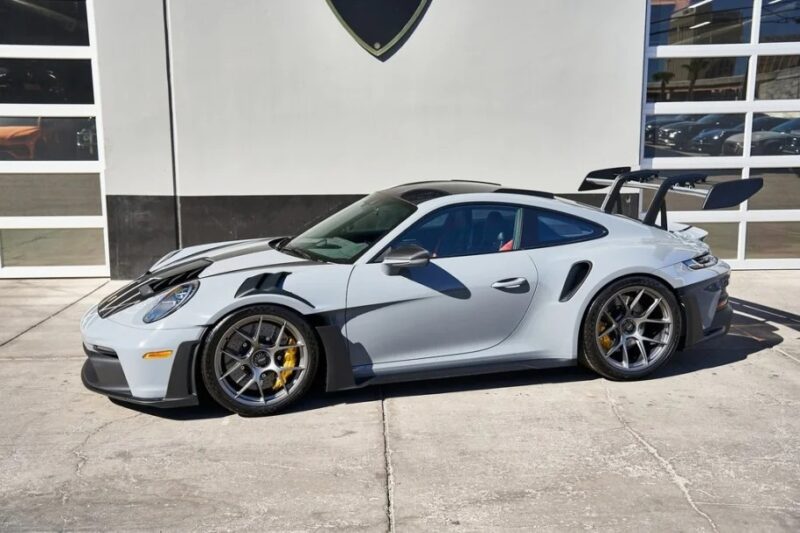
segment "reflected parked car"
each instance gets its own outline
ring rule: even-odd
[[[735,114],[709,114],[696,121],[687,121],[670,124],[660,128],[657,134],[657,143],[675,148],[679,150],[683,150],[688,149],[692,139],[699,134],[707,130],[734,127],[741,122],[741,115]]]
[[[751,155],[774,155],[781,154],[788,143],[790,143],[794,134],[800,135],[800,119],[793,119],[787,121],[768,131],[754,131],[752,135],[751,146]],[[723,155],[742,155],[744,144],[744,134],[741,133],[731,136],[723,143]]]
[[[714,156],[718,156],[722,154],[724,141],[733,135],[743,133],[744,129],[744,123],[741,123],[731,128],[725,128],[706,130],[693,138],[690,145],[690,150]],[[773,128],[787,121],[787,119],[777,117],[765,116],[754,118],[752,129],[754,132],[771,130]]]
[[[658,115],[648,117],[645,126],[645,138],[646,142],[656,143],[657,138],[657,134],[660,128],[667,125],[679,122],[691,121],[692,115]]]

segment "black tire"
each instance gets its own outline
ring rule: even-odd
[[[314,330],[301,315],[282,307],[267,305],[262,305],[241,310],[233,313],[219,322],[210,333],[202,351],[200,364],[203,383],[210,396],[221,406],[242,416],[266,416],[282,412],[304,396],[312,385],[319,365],[319,347]],[[244,349],[249,344],[252,348],[241,355],[243,363],[238,359],[228,360],[229,366],[239,366],[230,377],[220,376],[221,367],[226,359],[220,354],[223,347],[229,352],[233,337],[237,337],[234,327],[250,320],[258,321],[260,317],[272,317],[285,322],[284,329],[292,328],[296,334],[291,335],[301,337],[303,347],[299,348],[304,370],[290,375],[285,386],[273,394],[271,388],[263,389],[261,380],[247,388],[245,394],[234,399],[232,392],[233,387],[250,381],[233,382],[237,371],[241,374],[241,379],[256,379],[256,374],[263,370],[254,362],[258,354],[276,350],[263,357],[277,365],[280,357],[287,349],[275,346],[260,348],[261,343],[253,343],[240,339]],[[259,333],[254,332],[257,326],[253,325],[246,333],[259,338]],[[259,390],[263,403],[258,403],[254,396]],[[279,338],[274,342],[280,342],[283,329],[274,334]],[[272,397],[264,401],[267,389]],[[279,371],[275,377],[284,374]],[[271,331],[277,331],[277,325]],[[246,329],[249,325],[239,327]]]
[[[652,278],[641,276],[633,276],[616,281],[604,289],[595,297],[586,313],[581,332],[580,362],[605,378],[615,380],[633,380],[645,377],[667,362],[674,354],[678,347],[682,331],[682,315],[677,299],[670,289],[662,283]],[[643,292],[637,301],[634,297],[625,298],[629,291],[632,296]],[[655,305],[648,317],[643,316],[651,305]],[[604,354],[604,346],[609,345]]]

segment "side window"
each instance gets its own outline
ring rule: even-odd
[[[604,235],[605,231],[602,227],[591,222],[563,213],[532,208],[524,208],[520,248],[525,249],[556,245],[593,239]]]
[[[428,250],[432,256],[440,258],[500,252],[516,249],[515,230],[519,225],[522,209],[514,206],[494,204],[469,204],[442,209],[430,215],[409,229],[394,242],[391,247],[407,244],[415,244]]]

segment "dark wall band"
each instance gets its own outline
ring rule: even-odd
[[[184,196],[180,197],[182,242],[184,246],[223,241],[285,235],[295,235],[358,199],[364,195],[275,195],[271,196]],[[109,195],[107,199],[111,277],[115,279],[133,279],[144,273],[151,265],[165,254],[177,248],[176,203],[172,196],[129,196]],[[623,214],[634,217],[638,207],[637,194],[622,195]],[[604,198],[604,194],[570,194],[563,197],[598,206]]]

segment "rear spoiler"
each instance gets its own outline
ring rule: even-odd
[[[727,208],[736,206],[751,197],[763,187],[763,179],[758,177],[711,184],[706,183],[707,175],[700,173],[689,173],[667,177],[660,177],[657,170],[645,170],[631,171],[631,167],[618,167],[592,171],[584,179],[578,191],[586,191],[602,189],[611,186],[611,190],[607,193],[601,208],[605,212],[611,214],[620,212],[621,206],[620,192],[623,187],[652,190],[656,192],[642,220],[644,224],[655,226],[657,217],[660,213],[660,225],[663,229],[667,228],[666,196],[669,191],[704,198],[703,210]],[[708,188],[697,188],[700,184],[708,185]]]

